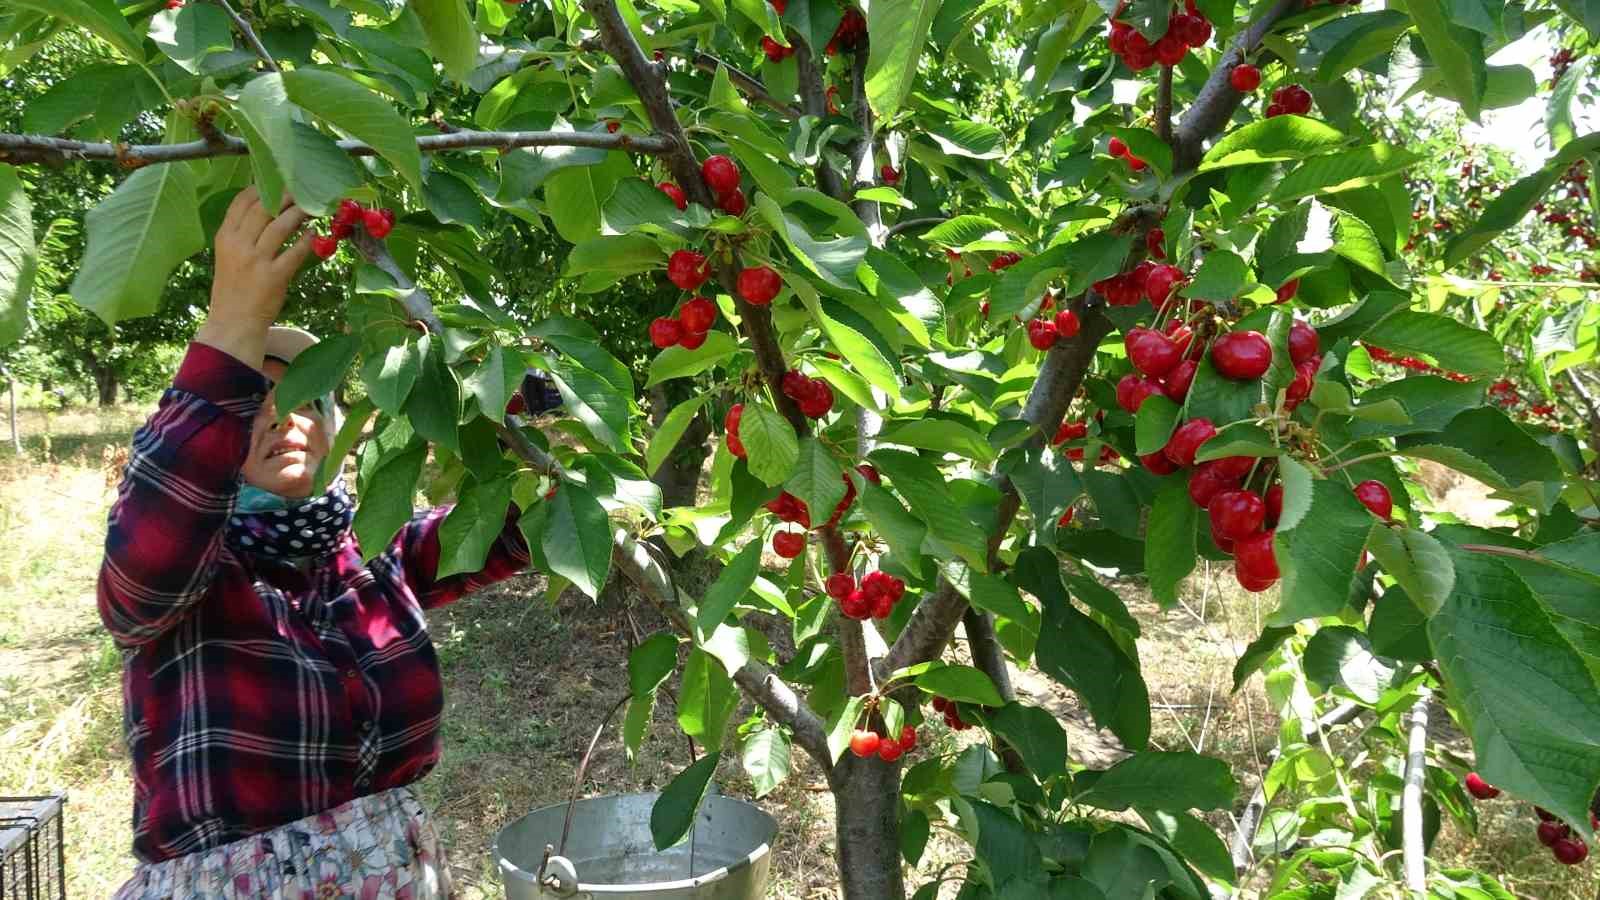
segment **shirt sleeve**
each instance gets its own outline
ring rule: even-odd
[[[432,609],[452,603],[461,598],[519,573],[529,565],[530,559],[527,543],[518,525],[520,512],[514,503],[509,506],[503,528],[490,548],[483,567],[474,572],[453,574],[444,578],[437,577],[441,553],[438,529],[454,505],[436,507],[414,517],[396,536],[392,549],[398,554],[404,578],[423,609]]]
[[[98,579],[97,600],[101,619],[120,647],[133,647],[161,637],[207,594],[216,573],[226,529],[239,490],[240,473],[249,449],[252,421],[271,384],[260,372],[222,351],[201,343],[191,343],[171,388],[164,393],[157,411],[134,435],[131,453],[109,515],[104,557]]]

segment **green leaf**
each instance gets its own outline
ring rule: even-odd
[[[880,346],[852,324],[844,321],[835,313],[847,308],[837,304],[824,305],[819,299],[813,286],[803,279],[791,275],[788,281],[832,345],[859,375],[894,399],[900,397],[900,378],[893,362],[887,357]],[[865,320],[858,317],[851,322],[865,326]]]
[[[1349,71],[1391,51],[1401,35],[1411,27],[1410,18],[1399,10],[1381,10],[1346,16],[1343,20],[1347,28],[1343,35],[1323,56],[1317,70],[1317,81],[1327,83],[1339,79]]]
[[[1550,189],[1576,159],[1600,149],[1600,132],[1595,132],[1569,141],[1540,169],[1520,179],[1491,200],[1478,220],[1447,243],[1444,260],[1447,267],[1452,267],[1467,259],[1505,230],[1517,224]]]
[[[10,0],[10,5],[23,9],[31,9],[88,29],[107,41],[131,61],[144,60],[140,38],[133,30],[113,0]]]
[[[440,554],[436,577],[442,578],[462,573],[474,573],[483,569],[490,551],[506,530],[513,480],[508,477],[486,482],[473,481],[460,497],[439,527]]]
[[[909,94],[917,74],[919,61],[928,38],[932,22],[943,0],[881,0],[868,8],[869,54],[865,72],[867,100],[875,115],[882,121],[891,118]]]
[[[1038,707],[1012,702],[1004,706],[988,719],[991,729],[1015,749],[1037,778],[1042,781],[1050,777],[1065,774],[1068,745],[1066,733],[1051,713]]]
[[[758,730],[745,741],[742,757],[743,767],[751,779],[754,795],[758,799],[772,792],[788,778],[791,767],[791,742],[786,732],[778,727],[766,727]]]
[[[1261,670],[1278,650],[1285,640],[1294,635],[1296,630],[1294,626],[1264,628],[1261,634],[1246,647],[1239,657],[1232,671],[1233,690],[1238,691],[1253,674]]]
[[[1471,375],[1496,375],[1504,370],[1507,363],[1501,342],[1491,335],[1448,316],[1402,308],[1383,318],[1362,336],[1365,341],[1402,354],[1426,354],[1436,359],[1442,368]]]
[[[552,361],[550,371],[567,409],[605,445],[619,452],[626,452],[627,437],[632,413],[630,398],[605,379],[589,370],[566,361]]]
[[[799,456],[799,445],[794,429],[783,416],[773,409],[762,404],[748,403],[744,407],[739,426],[739,436],[747,452],[747,460],[751,474],[769,486],[782,485],[794,469]]]
[[[342,469],[345,459],[364,434],[365,427],[375,411],[370,398],[364,398],[352,406],[346,415],[338,433],[335,437],[326,456],[319,462],[310,496],[319,496],[325,492],[335,474]]]
[[[671,674],[676,667],[678,639],[671,632],[659,632],[637,645],[629,654],[628,667],[631,695],[635,698],[643,698],[653,693]]]
[[[1154,453],[1163,449],[1169,441],[1179,416],[1180,407],[1170,399],[1160,395],[1153,395],[1144,400],[1135,416],[1135,439],[1137,452],[1141,455]]]
[[[427,452],[427,445],[417,441],[413,446],[384,462],[360,486],[361,501],[355,512],[352,528],[362,552],[363,561],[369,560],[386,550],[396,534],[412,517],[416,487]]]
[[[1303,662],[1307,678],[1328,688],[1341,687],[1347,690],[1357,699],[1368,704],[1377,704],[1393,676],[1393,667],[1376,658],[1365,634],[1350,626],[1322,627],[1309,641],[1304,652]]]
[[[1501,410],[1480,406],[1457,415],[1441,432],[1408,436],[1399,440],[1397,449],[1406,456],[1434,459],[1501,489],[1518,489],[1538,483],[1560,481],[1564,477],[1560,464],[1550,450],[1514,423]]]
[[[277,419],[281,422],[292,412],[307,404],[331,394],[343,379],[360,349],[361,337],[354,334],[340,334],[313,344],[295,358],[274,390]]]
[[[409,6],[419,20],[433,56],[441,62],[447,75],[456,82],[464,84],[476,65],[478,45],[478,38],[464,0],[410,0]]]
[[[924,692],[956,701],[987,706],[1002,706],[1006,703],[990,678],[979,669],[962,665],[946,665],[931,669],[917,676],[913,683]]]
[[[292,195],[297,206],[314,215],[326,214],[343,197],[361,182],[356,166],[332,139],[294,119],[293,107],[287,96],[285,76],[273,72],[251,80],[239,96],[235,121],[244,123],[241,129],[250,145],[263,205],[274,209],[281,200],[275,183],[262,185],[260,176],[267,170],[275,172]]]
[[[1096,775],[1077,799],[1097,808],[1118,811],[1134,807],[1176,812],[1192,809],[1225,809],[1231,806],[1238,787],[1227,764],[1221,760],[1189,752],[1146,751],[1134,754],[1104,772],[1084,773]]]
[[[157,165],[137,170],[86,216],[87,247],[70,289],[73,299],[109,324],[156,313],[163,288],[176,265],[205,247],[198,211],[195,181],[190,167],[183,165]]]
[[[645,387],[649,387],[676,378],[691,376],[714,367],[732,357],[739,350],[736,340],[725,332],[713,330],[708,332],[706,341],[701,347],[691,350],[678,346],[670,347],[660,352],[651,362]]]
[[[880,443],[894,444],[953,454],[986,466],[995,460],[995,450],[981,434],[958,422],[946,419],[923,418],[893,422],[877,436]]]
[[[799,222],[790,219],[776,201],[764,193],[759,193],[753,204],[756,210],[801,263],[825,282],[842,290],[855,290],[857,285],[855,271],[865,257],[869,244],[865,237],[853,235],[818,240]]]
[[[1216,250],[1206,255],[1193,281],[1182,289],[1181,296],[1214,301],[1230,301],[1237,297],[1251,282],[1250,270],[1244,260],[1235,253],[1225,250]]]
[[[415,189],[421,188],[420,153],[410,126],[386,99],[347,77],[327,70],[299,68],[283,75],[283,85],[289,100],[319,118],[373,147]]]
[[[822,523],[845,496],[845,483],[840,465],[823,443],[816,438],[808,436],[799,443],[797,462],[793,472],[784,484],[784,489],[804,502],[813,515],[813,523]]]
[[[946,154],[976,159],[998,159],[1004,155],[1004,132],[990,124],[966,120],[951,120],[929,126],[924,135],[933,141]]]
[[[1263,428],[1247,422],[1240,422],[1225,427],[1215,436],[1204,443],[1194,456],[1197,463],[1235,456],[1272,457],[1282,454],[1281,448],[1274,446],[1272,435]]]
[[[37,268],[37,252],[33,230],[31,203],[24,187],[14,168],[0,163],[0,349],[18,340],[27,328],[29,304]]]
[[[866,695],[854,695],[842,704],[827,721],[827,734],[830,757],[836,762],[847,748],[853,731],[860,720],[866,699]]]
[[[1286,203],[1314,194],[1344,191],[1376,183],[1410,167],[1421,159],[1420,155],[1382,143],[1372,143],[1324,156],[1316,157],[1303,162],[1273,188],[1270,198],[1273,202]]]
[[[401,343],[391,345],[379,353],[368,354],[362,368],[362,379],[369,397],[377,408],[391,415],[399,415],[423,367],[424,345],[408,329]]]
[[[763,544],[761,540],[750,540],[718,574],[716,580],[707,588],[696,614],[696,629],[701,641],[708,640],[737,604],[750,590],[759,571]]]
[[[1302,521],[1311,508],[1314,492],[1313,478],[1309,469],[1291,457],[1281,455],[1278,459],[1279,480],[1283,487],[1283,505],[1276,530],[1280,533],[1291,531]]]
[[[1583,76],[1583,66],[1571,66],[1556,83],[1547,106],[1545,120],[1547,132],[1550,136],[1552,148],[1558,150],[1576,137],[1572,111],[1573,100]]]
[[[652,808],[650,826],[656,851],[663,851],[678,844],[688,835],[694,824],[697,812],[721,757],[720,752],[710,752],[680,772],[663,790]]]
[[[467,394],[475,398],[484,417],[498,424],[505,422],[505,410],[511,396],[521,387],[526,369],[520,354],[507,351],[497,343],[490,343],[483,360],[462,382]]]
[[[645,470],[653,475],[676,448],[681,438],[700,409],[714,396],[703,392],[674,407],[663,419],[651,440],[645,455]]]
[[[1482,35],[1453,23],[1440,0],[1409,0],[1407,8],[1434,64],[1439,70],[1453,97],[1459,101],[1469,119],[1478,120],[1487,83]]]
[[[928,530],[923,523],[909,513],[903,505],[887,490],[864,480],[860,488],[860,501],[873,530],[887,541],[891,551],[898,559],[919,559]]]
[[[1229,849],[1207,823],[1189,813],[1142,809],[1137,810],[1152,832],[1164,840],[1198,871],[1223,883],[1232,883],[1237,877]]]
[[[1147,129],[1122,126],[1110,126],[1105,131],[1122,139],[1134,156],[1144,160],[1161,177],[1166,177],[1172,171],[1172,152],[1170,146],[1153,132]]]
[[[544,502],[548,509],[547,526],[542,537],[541,548],[552,572],[565,577],[589,597],[597,599],[610,571],[612,548],[612,532],[605,509],[596,498],[581,486],[565,481],[557,487],[554,497]]]
[[[148,35],[165,55],[191,74],[200,73],[203,58],[213,52],[233,49],[232,29],[226,14],[220,8],[207,4],[185,4],[175,9],[166,9],[151,17]]]
[[[1222,137],[1205,155],[1197,169],[1202,172],[1232,166],[1245,165],[1267,161],[1298,160],[1333,151],[1345,143],[1345,135],[1330,126],[1309,118],[1293,115],[1284,115],[1254,121]]]
[[[424,348],[421,373],[404,407],[404,413],[420,436],[452,450],[459,450],[459,422],[462,403],[460,385],[455,373],[445,362],[442,341],[429,338],[428,346]]]
[[[921,239],[929,243],[953,249],[958,249],[975,242],[993,237],[1004,238],[1000,225],[988,217],[970,214],[962,214],[946,220],[922,233]]]
[[[1076,471],[1063,455],[1046,446],[1027,446],[1008,452],[1000,467],[1016,487],[1032,518],[1035,535],[1044,543],[1056,531],[1058,519],[1083,491]]]
[[[1372,525],[1372,515],[1355,497],[1349,486],[1341,480],[1323,480],[1314,483],[1310,510],[1293,531],[1277,533],[1276,554],[1282,576],[1281,605],[1268,619],[1270,625],[1287,625],[1301,619],[1339,614],[1348,604],[1349,586]]]
[[[1410,662],[1425,662],[1434,660],[1434,654],[1427,636],[1427,624],[1430,616],[1425,614],[1412,603],[1403,588],[1394,585],[1375,601],[1367,631],[1374,654]]]
[[[1337,211],[1334,216],[1334,236],[1333,253],[1387,281],[1389,277],[1381,244],[1371,226],[1356,216]]]
[[[602,208],[602,232],[608,234],[623,234],[633,232],[647,226],[677,234],[688,235],[689,229],[679,223],[687,221],[668,196],[654,185],[641,179],[624,178],[618,183]]]
[[[1543,807],[1586,834],[1589,805],[1600,782],[1600,687],[1583,658],[1564,637],[1524,582],[1504,562],[1483,554],[1452,550],[1457,576],[1454,592],[1427,625],[1447,691],[1471,738],[1476,755],[1475,769],[1486,780],[1522,801]]]
[[[1367,545],[1378,564],[1404,588],[1411,599],[1427,616],[1437,612],[1454,587],[1455,573],[1448,554],[1440,542],[1426,533],[1405,527],[1392,528],[1381,522],[1374,524]]]
[[[1199,510],[1190,499],[1186,481],[1181,478],[1167,480],[1156,495],[1148,522],[1145,544],[1145,558],[1152,594],[1164,607],[1176,604],[1180,582],[1194,569],[1196,561],[1196,531],[1199,519]]]
[[[602,208],[620,181],[633,177],[633,166],[622,153],[609,153],[604,161],[595,165],[562,168],[544,180],[544,191],[547,211],[557,231],[564,239],[575,244],[601,234]]]
[[[950,492],[943,475],[931,461],[910,452],[881,447],[870,455],[870,460],[909,504],[914,514],[928,526],[928,539],[942,544],[981,573],[987,571],[987,536],[968,517]]]

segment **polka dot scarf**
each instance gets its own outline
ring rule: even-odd
[[[350,496],[339,479],[335,480],[326,493],[316,498],[290,499],[246,485],[242,489],[239,503],[229,521],[226,539],[229,545],[238,552],[270,558],[293,560],[322,558],[338,548],[353,519],[353,506]]]

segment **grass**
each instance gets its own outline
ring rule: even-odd
[[[0,794],[67,790],[68,892],[71,897],[108,896],[131,872],[129,813],[132,789],[120,734],[119,657],[98,623],[93,594],[116,455],[147,410],[121,408],[25,414],[26,458],[0,449],[0,666]],[[446,684],[443,760],[417,787],[441,826],[458,886],[466,898],[502,897],[488,850],[497,829],[529,809],[565,802],[580,758],[605,710],[628,690],[624,656],[635,640],[662,627],[651,613],[612,595],[597,604],[569,593],[554,605],[546,601],[541,576],[518,577],[480,596],[428,614]],[[1277,729],[1258,678],[1232,694],[1231,668],[1273,601],[1239,591],[1226,571],[1192,577],[1181,608],[1162,613],[1136,583],[1116,584],[1145,630],[1138,644],[1155,711],[1152,744],[1163,749],[1200,749],[1232,762],[1244,795],[1253,788]],[[1556,866],[1534,840],[1526,806],[1504,801],[1478,806],[1483,824],[1476,838],[1447,825],[1435,853],[1437,861],[1495,872],[1521,898],[1588,900],[1600,885],[1593,865],[1574,871]],[[831,802],[818,772],[797,753],[792,779],[761,802],[780,822],[769,895],[782,898],[836,897]],[[688,749],[674,722],[670,703],[660,703],[638,763],[627,762],[614,727],[604,734],[581,790],[584,796],[659,788],[688,761]],[[1016,677],[1019,693],[1057,713],[1068,728],[1074,758],[1098,765],[1114,760],[1120,748],[1090,725],[1075,696],[1035,672]],[[962,858],[965,849],[941,834],[910,883],[926,882],[939,865]],[[735,760],[727,760],[717,778],[726,794],[749,797],[749,785]],[[938,733],[927,742],[936,750],[951,750],[977,736]],[[1227,818],[1217,813],[1212,822],[1226,838]]]

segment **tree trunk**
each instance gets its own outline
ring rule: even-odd
[[[98,405],[103,408],[114,406],[117,402],[119,383],[115,370],[109,367],[95,371],[95,383]]]
[[[835,805],[837,857],[844,900],[902,900],[905,892],[899,844],[899,764],[887,764],[875,757],[859,758],[846,751],[835,768],[831,781]]]
[[[711,432],[702,411],[696,414],[676,446],[650,478],[662,489],[664,507],[693,506],[697,500],[700,475],[707,452],[705,444]],[[675,404],[663,386],[658,385],[650,389],[653,424],[658,428]]]

